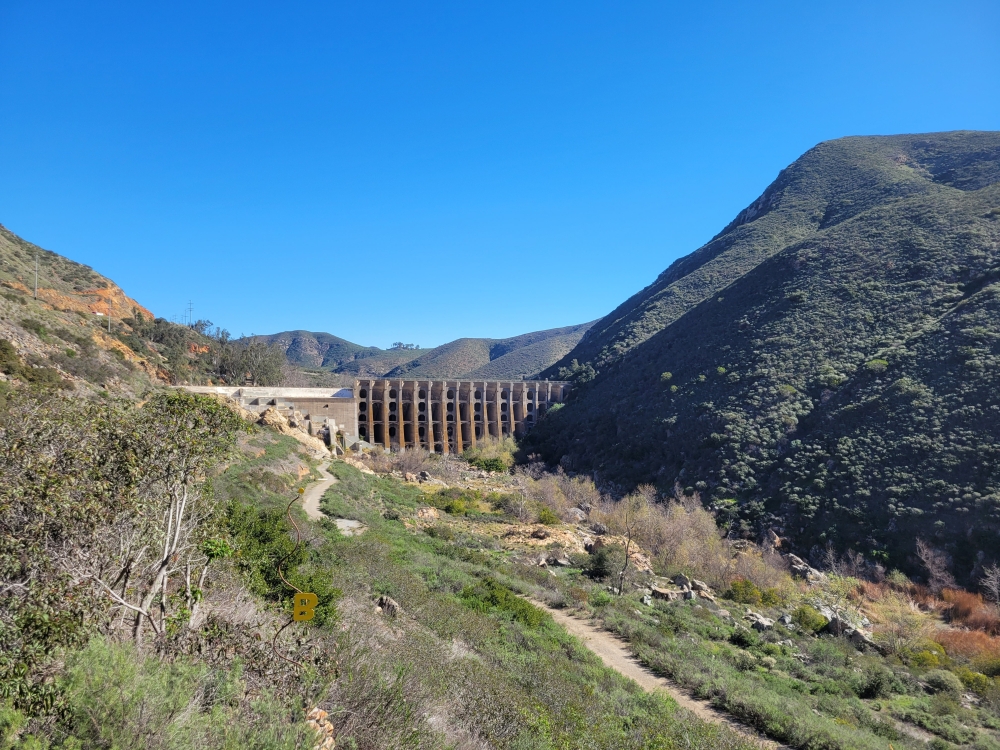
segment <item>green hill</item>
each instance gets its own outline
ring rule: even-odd
[[[467,378],[520,379],[524,376],[530,376],[548,367],[578,342],[590,323],[529,333],[506,339],[463,338],[438,347],[387,373],[389,377]]]
[[[463,338],[432,349],[382,349],[358,345],[327,333],[315,333],[304,331],[289,331],[261,337],[283,349],[290,363],[299,367],[356,377],[371,377],[520,379],[549,367],[576,345],[590,324],[584,324],[529,333],[505,339]]]
[[[598,377],[579,386],[567,407],[552,415],[532,434],[530,449],[578,470],[596,470],[603,480],[628,486],[648,482],[698,495],[731,520],[733,531],[750,536],[770,526],[793,538],[798,548],[851,547],[874,559],[912,567],[915,538],[923,537],[953,555],[956,572],[967,578],[1000,552],[1000,133],[959,132],[925,135],[846,138],[818,145],[782,172],[764,194],[703,248],[675,263],[651,285],[598,323],[550,373],[574,358],[595,368]]]

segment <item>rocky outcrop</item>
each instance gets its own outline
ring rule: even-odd
[[[790,570],[793,575],[803,579],[812,584],[816,584],[825,580],[826,575],[812,567],[801,558],[793,554],[787,554],[783,556],[790,566]]]
[[[329,721],[327,712],[315,706],[307,715],[307,724],[318,734],[318,741],[313,750],[332,750],[336,747],[335,730],[333,724]]]
[[[260,425],[269,427],[282,434],[288,435],[307,447],[327,457],[329,452],[324,442],[318,438],[309,435],[305,432],[290,425],[288,420],[273,407],[269,407],[260,416],[257,421]]]

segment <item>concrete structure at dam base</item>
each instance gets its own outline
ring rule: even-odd
[[[350,388],[298,388],[219,386],[182,386],[187,391],[231,398],[245,409],[260,414],[271,407],[316,435],[322,435],[346,448],[370,446],[390,450],[420,447],[436,453],[461,453],[481,441],[526,434],[553,405],[563,403],[571,385],[561,381],[489,381],[379,378],[356,380]]]

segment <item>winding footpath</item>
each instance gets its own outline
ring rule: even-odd
[[[639,663],[632,655],[626,642],[587,621],[576,618],[561,610],[551,608],[539,601],[532,599],[532,603],[548,612],[567,632],[581,640],[584,645],[602,660],[605,666],[634,681],[646,691],[661,691],[667,693],[678,705],[705,721],[718,724],[724,724],[759,744],[762,748],[792,750],[786,746],[762,737],[727,714],[714,708],[707,702],[695,700],[666,679],[657,675]],[[320,509],[321,497],[337,479],[329,474],[324,465],[318,468],[321,478],[308,487],[302,498],[304,511],[311,520],[317,521],[327,517]],[[365,528],[358,522],[335,518],[338,526],[348,535],[359,533]]]
[[[695,700],[670,681],[657,675],[638,662],[631,653],[625,641],[587,621],[571,616],[564,611],[551,608],[541,602],[532,599],[532,603],[548,612],[565,630],[582,641],[585,646],[601,659],[605,666],[632,680],[648,692],[660,691],[665,692],[680,706],[705,721],[717,724],[724,724],[765,748],[779,748],[783,750],[792,750],[786,746],[763,737],[725,713],[714,708],[708,702]]]
[[[310,485],[304,494],[302,499],[304,512],[311,520],[318,521],[327,516],[320,511],[320,501],[323,495],[332,483],[337,480],[327,472],[327,467],[320,465],[318,470],[322,478]]]

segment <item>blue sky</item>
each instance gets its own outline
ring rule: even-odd
[[[683,3],[497,2],[378,3],[236,2],[107,3],[0,0],[0,222],[26,239],[92,266],[162,317],[180,316],[190,299],[195,313],[239,334],[299,328],[331,332],[362,344],[386,346],[397,339],[430,347],[461,336],[500,337],[599,318],[717,232],[789,163],[818,141],[849,135],[969,129],[1000,130],[1000,2]]]

